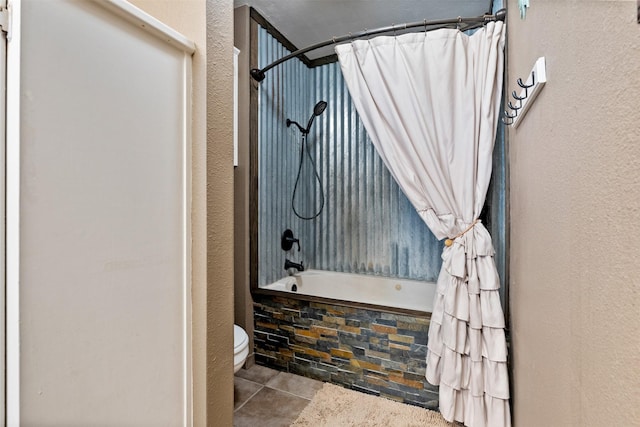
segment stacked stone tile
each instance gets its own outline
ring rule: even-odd
[[[363,392],[430,409],[437,409],[438,402],[437,388],[427,383],[424,376],[429,315],[415,316],[368,309],[318,303],[281,297],[256,297],[254,305],[255,333],[255,356],[258,364],[320,380],[330,382]]]

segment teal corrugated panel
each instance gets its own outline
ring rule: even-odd
[[[441,244],[435,239],[390,175],[374,148],[354,107],[337,63],[309,69],[298,60],[291,60],[271,70],[259,89],[259,284],[271,283],[286,274],[283,268],[285,258],[304,263],[309,268],[435,281],[440,267]],[[324,210],[318,218],[308,221],[301,220],[292,213],[291,200],[300,162],[301,134],[295,127],[286,128],[287,117],[306,126],[315,104],[321,100],[329,102],[326,111],[315,120],[307,142],[320,177],[325,196]],[[315,177],[311,164],[305,156],[296,195],[296,208],[304,215],[310,215],[321,205],[320,186]],[[263,66],[287,54],[286,50],[262,28],[259,34],[259,64]],[[294,250],[285,253],[280,247],[280,236],[286,228],[292,229],[296,237],[300,239],[301,251]]]

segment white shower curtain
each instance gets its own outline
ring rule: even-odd
[[[356,41],[336,47],[343,74],[358,112],[379,154],[406,195],[438,239],[452,239],[451,246],[445,246],[442,254],[443,264],[439,277],[429,331],[426,378],[432,384],[439,385],[440,411],[447,420],[461,422],[471,427],[497,427],[510,425],[508,373],[504,318],[499,297],[499,279],[493,258],[494,252],[490,235],[478,218],[484,203],[492,168],[492,154],[499,114],[503,73],[504,23],[491,22],[471,36],[449,29]]]

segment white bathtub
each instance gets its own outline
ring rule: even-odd
[[[431,313],[436,286],[435,283],[412,280],[388,278],[375,276],[315,270],[309,270],[281,279],[274,283],[261,287],[261,289],[275,290],[300,295],[312,296],[362,304],[419,311]]]

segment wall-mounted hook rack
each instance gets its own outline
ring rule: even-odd
[[[516,103],[509,101],[507,105],[511,112],[505,110],[503,119],[502,120],[505,125],[512,125],[516,128],[524,117],[547,80],[545,57],[539,57],[536,62],[526,81],[524,81],[520,78],[517,79],[517,84],[521,89],[519,94],[514,90],[511,94]]]

